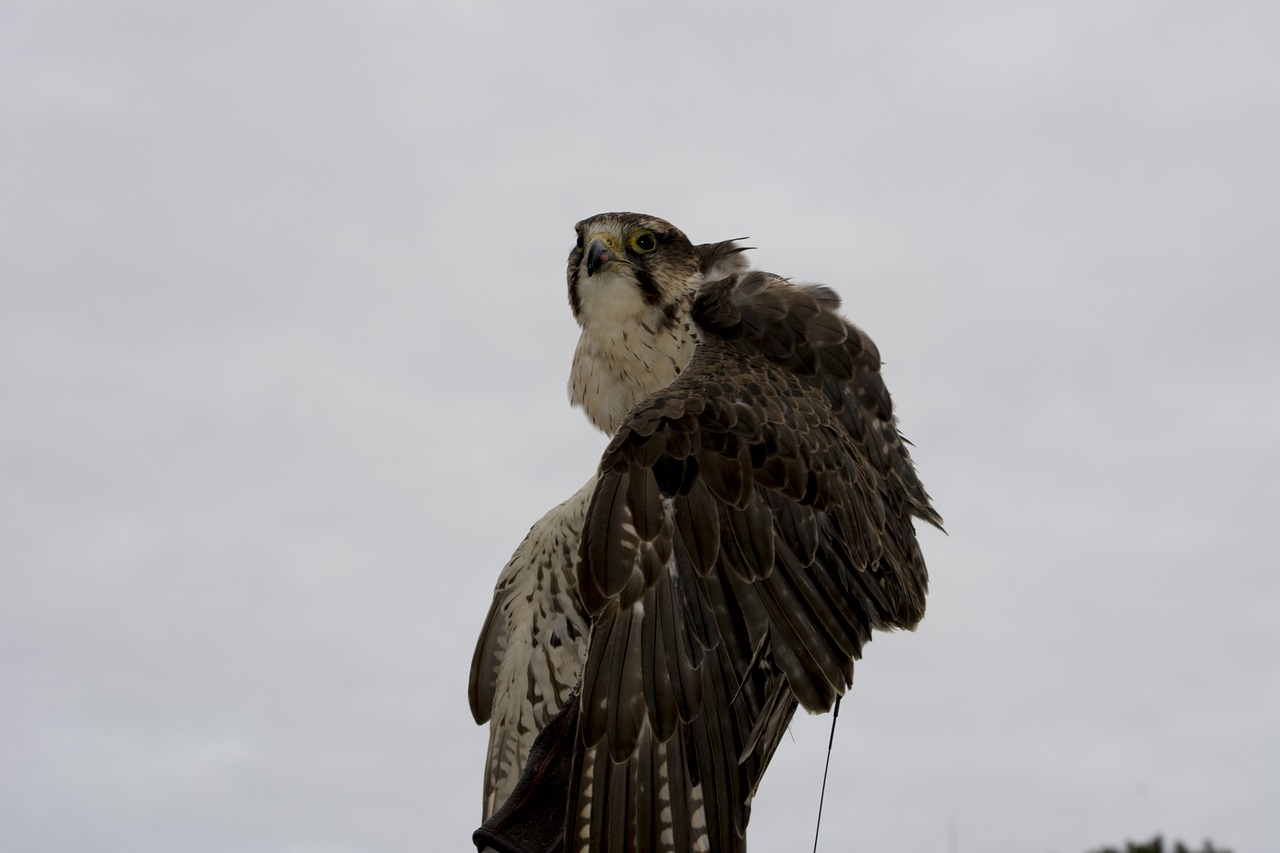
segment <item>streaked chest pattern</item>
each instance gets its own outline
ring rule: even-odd
[[[622,327],[613,325],[584,328],[575,353],[569,384],[571,404],[582,407],[593,424],[610,435],[616,432],[631,409],[644,398],[672,382],[687,366],[695,348],[696,335],[687,314],[673,321],[660,315],[651,321],[636,322]]]

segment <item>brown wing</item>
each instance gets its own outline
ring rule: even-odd
[[[591,625],[565,827],[570,849],[621,851],[743,850],[750,800],[798,702],[812,712],[825,711],[851,685],[853,664],[873,629],[913,628],[924,613],[927,573],[915,536],[913,516],[940,525],[898,435],[875,344],[838,315],[839,297],[824,287],[798,287],[762,272],[704,285],[692,311],[704,337],[690,365],[677,381],[636,408],[606,451],[584,523],[578,590]]]

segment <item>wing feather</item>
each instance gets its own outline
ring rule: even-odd
[[[690,560],[692,569],[700,575],[705,575],[713,569],[719,556],[721,542],[719,506],[704,481],[698,480],[692,484],[687,494],[677,498],[674,503],[676,511],[676,522],[679,540]]]

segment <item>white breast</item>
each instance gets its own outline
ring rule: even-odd
[[[575,353],[569,384],[570,403],[582,407],[593,424],[610,435],[617,431],[628,412],[642,399],[671,383],[687,365],[694,352],[695,338],[687,317],[669,328],[661,328],[659,315],[652,323],[632,323],[625,326],[588,325],[584,328]]]

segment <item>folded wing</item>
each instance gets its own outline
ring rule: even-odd
[[[838,315],[839,298],[826,287],[801,287],[765,273],[752,272],[702,286],[692,310],[702,341],[684,374],[635,409],[606,450],[583,522],[577,587],[591,632],[580,688],[580,706],[566,826],[569,849],[623,851],[743,850],[751,798],[797,705],[823,712],[851,685],[853,664],[874,629],[913,628],[924,614],[927,575],[912,519],[939,524],[897,429],[873,341]]]

